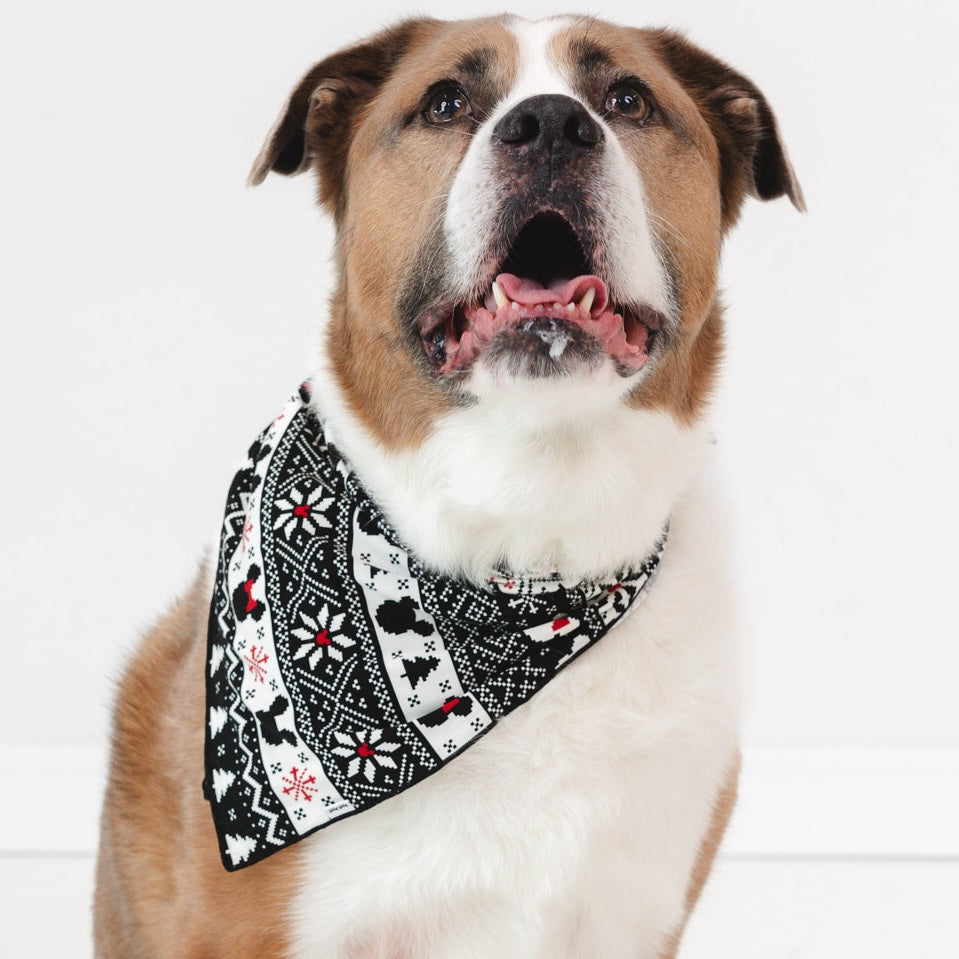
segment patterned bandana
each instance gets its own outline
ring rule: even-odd
[[[499,573],[480,586],[430,571],[405,547],[326,436],[312,406],[307,383],[252,445],[228,492],[209,627],[204,794],[211,804],[224,866],[230,871],[249,865],[339,819],[363,811],[425,779],[482,736],[503,716],[522,704],[633,608],[655,576],[666,534],[643,564],[610,583],[564,583],[558,575],[518,578]]]

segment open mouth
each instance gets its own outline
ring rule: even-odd
[[[449,377],[464,373],[492,346],[496,357],[519,354],[537,357],[535,368],[539,375],[568,369],[570,364],[608,355],[622,375],[629,375],[646,365],[655,335],[662,326],[663,316],[646,305],[635,306],[611,302],[605,282],[595,273],[571,224],[561,215],[551,212],[536,214],[520,231],[486,292],[473,301],[433,308],[419,319],[419,331],[428,358],[438,374]]]

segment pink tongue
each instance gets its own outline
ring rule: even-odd
[[[578,303],[590,288],[594,289],[595,297],[590,312],[595,316],[603,312],[608,302],[608,295],[604,283],[599,277],[592,275],[584,275],[568,280],[555,281],[547,288],[530,279],[523,278],[504,272],[496,278],[497,283],[511,300],[522,305],[531,306],[558,303],[564,306],[574,302]]]

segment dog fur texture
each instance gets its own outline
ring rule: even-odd
[[[230,874],[221,867],[210,813],[201,793],[209,572],[203,569],[190,591],[145,639],[120,686],[98,864],[94,935],[99,959],[253,959],[665,959],[674,955],[733,808],[738,772],[737,660],[723,508],[710,477],[709,403],[722,353],[722,314],[716,284],[721,245],[747,195],[803,202],[768,104],[752,82],[677,35],[572,17],[535,22],[502,17],[462,22],[409,20],[321,61],[296,86],[256,162],[250,179],[315,170],[320,204],[335,218],[337,277],[313,383],[316,404],[344,452],[401,537],[427,565],[480,582],[495,567],[596,578],[642,559],[669,522],[659,576],[640,609],[439,774],[361,815],[338,823],[248,868]],[[455,361],[464,316],[478,316],[502,267],[549,260],[556,249],[557,274],[595,273],[645,351],[604,348],[578,324],[536,319],[504,329],[469,361]]]

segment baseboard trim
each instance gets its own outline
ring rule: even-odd
[[[951,860],[959,857],[959,746],[783,745],[745,748],[740,800],[722,850],[725,859]],[[9,786],[0,793],[0,855],[89,855],[95,850],[106,759],[105,751],[98,745],[61,743],[0,744],[0,779]]]

